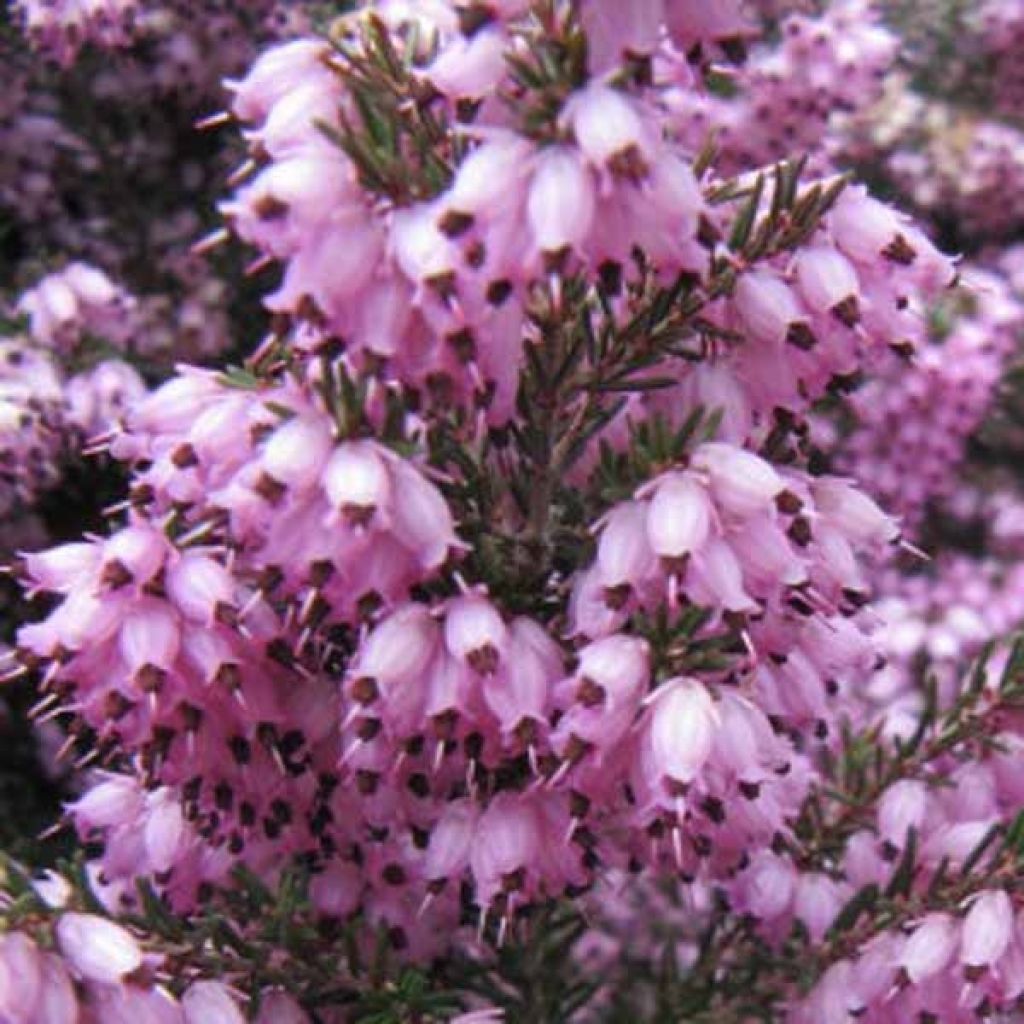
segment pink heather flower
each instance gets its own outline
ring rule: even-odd
[[[584,157],[596,167],[613,170],[616,161],[639,161],[644,177],[653,147],[643,121],[635,105],[624,92],[599,83],[592,83],[583,90],[571,96],[561,114],[571,126],[577,144]]]
[[[96,334],[113,343],[124,343],[130,330],[130,313],[136,301],[116,286],[101,270],[83,263],[72,263],[62,271],[48,275],[20,297],[17,306],[18,312],[29,315],[31,336],[42,346],[68,354],[79,344],[86,333]]]
[[[61,958],[54,954],[42,954],[41,961],[40,988],[38,997],[34,1005],[31,1020],[34,1024],[61,1024],[61,1022],[73,1022],[78,1019],[79,1003],[73,983]],[[18,1019],[15,1013],[12,1019]]]
[[[730,613],[758,612],[759,606],[744,588],[743,567],[729,543],[720,538],[712,538],[703,546],[694,558],[692,588],[698,602],[720,607]]]
[[[750,23],[744,18],[739,0],[725,0],[709,5],[698,0],[665,0],[665,17],[669,32],[674,42],[685,52],[696,44],[741,38],[751,33]]]
[[[122,823],[131,822],[141,813],[143,798],[138,785],[128,777],[116,775],[103,775],[98,783],[92,786],[78,799],[69,805],[69,810],[82,828],[87,832],[93,829],[107,829]]]
[[[35,944],[26,936],[18,932],[10,932],[0,937],[0,1013],[12,1020],[30,1020],[45,981],[44,960]]]
[[[473,670],[483,675],[493,674],[502,663],[508,644],[508,631],[500,614],[491,602],[479,595],[468,594],[448,602],[446,612],[444,630],[445,643],[450,654],[456,658],[467,663]]]
[[[627,502],[616,507],[604,518],[597,552],[597,565],[601,581],[605,587],[612,590],[631,583],[646,576],[654,566],[654,555],[648,539],[648,509],[640,502]]]
[[[505,34],[499,26],[494,25],[482,28],[469,39],[461,35],[451,39],[424,71],[424,75],[441,93],[450,98],[477,98],[489,95],[504,76],[507,70],[504,58],[507,41]]]
[[[907,844],[909,829],[914,828],[920,834],[925,818],[928,796],[925,784],[917,780],[902,780],[889,787],[883,795],[878,805],[878,820],[879,836],[900,850]]]
[[[931,913],[924,917],[917,925],[904,946],[897,965],[911,983],[916,985],[944,970],[956,950],[959,937],[959,925],[950,915],[943,913]]]
[[[678,559],[699,549],[707,539],[711,528],[712,506],[706,491],[690,476],[679,473],[669,473],[660,479],[647,510],[646,532],[652,549],[662,559]]]
[[[780,857],[767,851],[762,850],[754,852],[750,864],[744,869],[737,886],[743,908],[764,922],[772,922],[787,912],[790,908],[795,891],[797,874],[795,867],[789,859]]]
[[[508,732],[522,726],[527,729],[545,726],[552,694],[552,682],[561,675],[563,666],[561,650],[547,630],[533,620],[520,616],[512,620],[508,628],[508,646],[501,671],[487,675],[483,682],[482,692],[484,701],[489,709],[497,718],[503,731]]]
[[[614,0],[588,0],[582,5],[581,20],[587,34],[589,69],[595,76],[620,64],[626,57],[650,54],[658,48],[664,13],[664,0],[640,0],[627,4],[618,3]]]
[[[796,279],[801,298],[815,313],[832,313],[842,322],[850,326],[859,321],[859,298],[862,289],[853,265],[835,249],[822,246],[800,250],[796,258]]]
[[[480,812],[475,802],[468,800],[455,800],[446,806],[431,833],[422,869],[425,878],[432,883],[445,883],[459,878],[469,864],[471,854],[478,832]]]
[[[109,984],[119,983],[143,964],[142,952],[134,938],[122,927],[95,915],[70,912],[61,916],[56,927],[56,938],[61,953],[75,974],[86,980]]]
[[[589,234],[595,216],[596,202],[595,187],[591,173],[576,150],[561,146],[555,146],[541,151],[537,158],[536,168],[530,186],[527,203],[527,217],[537,249],[542,253],[554,255],[567,250],[580,251]]]
[[[363,877],[356,865],[344,862],[333,862],[323,871],[315,875],[310,883],[310,900],[318,912],[329,918],[346,919],[358,908],[363,884]]]
[[[63,65],[71,64],[82,45],[90,41],[100,46],[113,48],[127,45],[132,39],[132,29],[138,13],[138,0],[13,0],[12,9],[32,44],[48,52]]]
[[[292,996],[283,990],[274,990],[261,993],[260,1000],[260,1011],[253,1024],[309,1024],[310,1018]]]
[[[735,307],[743,326],[755,341],[780,345],[785,342],[795,324],[803,322],[805,318],[790,287],[779,277],[767,270],[753,270],[740,276],[736,285],[734,297]]]
[[[115,987],[105,986],[90,992],[89,1009],[106,1024],[138,1024],[141,1020],[155,1024],[187,1024],[180,1005],[166,990],[158,986],[146,989],[125,985]]]
[[[692,781],[710,756],[721,718],[707,688],[697,680],[680,677],[663,682],[653,694],[645,730],[645,738],[650,750],[651,766],[661,779],[684,785]]]
[[[158,791],[147,800],[146,821],[144,832],[144,842],[148,861],[154,871],[161,873],[169,871],[180,861],[189,838],[181,807],[176,794]]]
[[[262,467],[274,479],[285,486],[299,491],[306,490],[319,483],[323,475],[325,465],[333,446],[333,436],[327,421],[320,417],[297,417],[288,421],[272,433],[262,451]]]
[[[851,540],[864,545],[883,545],[898,540],[900,531],[895,522],[882,511],[875,502],[856,486],[833,477],[816,481],[811,485],[815,501],[821,513]]]
[[[1013,906],[1009,896],[1004,890],[986,890],[976,897],[971,903],[962,925],[959,959],[966,968],[992,968],[1005,953],[1013,937],[1015,924]]]
[[[505,1019],[505,1011],[497,1007],[490,1007],[485,1009],[479,1009],[460,1014],[452,1018],[451,1024],[501,1024]]]
[[[503,792],[495,796],[481,817],[476,832],[476,837],[470,848],[470,866],[475,882],[477,903],[486,908],[509,880],[519,872],[534,873],[541,859],[542,847],[541,843],[542,827],[534,803],[523,796]]]
[[[808,873],[800,876],[796,883],[793,901],[793,911],[796,917],[803,922],[813,942],[820,941],[849,897],[843,885],[825,875]]]
[[[235,1000],[223,984],[213,981],[196,981],[186,990],[181,1000],[185,1024],[245,1024],[245,1019]]]
[[[766,510],[785,488],[785,484],[775,469],[763,459],[741,448],[719,442],[711,442],[700,446],[693,455],[693,467],[705,470],[709,477],[713,496],[727,512],[744,518]]]
[[[325,61],[331,50],[323,41],[311,39],[299,39],[270,48],[258,58],[244,78],[225,83],[233,95],[232,109],[235,115],[243,122],[258,122],[264,120],[275,105],[288,95],[311,82],[327,86],[333,85],[335,76],[328,70]]]
[[[528,141],[509,131],[488,136],[467,155],[458,166],[451,187],[442,200],[445,211],[486,221],[519,206],[524,196],[533,149]]]

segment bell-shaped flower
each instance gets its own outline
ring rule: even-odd
[[[186,1024],[245,1024],[245,1018],[236,1001],[225,986],[219,982],[203,980],[192,983],[183,995],[181,1001]]]
[[[142,951],[131,934],[119,925],[96,915],[71,912],[62,915],[57,923],[55,931],[58,947],[68,965],[80,978],[105,984],[117,984],[140,967],[143,961]]]

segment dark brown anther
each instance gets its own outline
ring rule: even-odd
[[[214,617],[216,621],[222,624],[233,628],[237,627],[239,620],[238,609],[227,602],[220,601],[216,603],[214,610]]]
[[[918,253],[902,234],[897,233],[892,240],[882,251],[882,255],[887,259],[899,265],[908,266],[914,262]]]
[[[109,690],[104,698],[104,716],[109,720],[118,721],[137,706],[117,690]]]
[[[286,487],[264,471],[262,472],[253,487],[253,491],[271,505],[277,505],[282,499],[286,491]]]
[[[148,693],[158,693],[167,677],[166,671],[158,666],[147,663],[138,670],[135,676],[135,681],[142,691]]]
[[[134,578],[129,569],[119,559],[112,559],[104,565],[100,579],[101,583],[113,589],[118,589],[131,583]]]
[[[259,577],[258,584],[259,589],[265,594],[271,594],[280,584],[284,578],[282,570],[275,566],[267,566],[261,573]]]
[[[481,30],[493,22],[494,14],[488,5],[483,3],[473,3],[456,7],[460,32],[467,38],[471,38]]]
[[[850,328],[855,327],[861,321],[861,313],[858,298],[851,294],[831,308],[831,314],[841,323]]]
[[[198,732],[203,717],[203,713],[201,709],[189,703],[184,702],[178,705],[178,709],[185,731],[193,733]]]
[[[604,602],[608,608],[614,611],[622,610],[628,602],[632,593],[632,586],[626,582],[612,587],[605,587],[603,591]]]
[[[592,744],[573,733],[570,737],[565,750],[565,759],[571,764],[576,764],[586,756],[592,748]]]
[[[225,662],[220,664],[214,676],[214,682],[233,692],[241,689],[242,681],[241,669],[238,664],[230,662]]]
[[[239,735],[235,735],[227,742],[232,755],[237,764],[241,766],[245,766],[251,763],[252,753],[251,743],[244,737]]]
[[[812,532],[811,525],[809,520],[801,516],[794,519],[786,533],[794,543],[801,547],[805,547],[812,541]]]
[[[501,307],[513,292],[513,286],[511,282],[506,279],[499,279],[490,282],[485,293],[488,303],[496,307]]]
[[[371,796],[376,793],[380,780],[380,773],[365,769],[358,769],[355,775],[356,786],[359,792],[364,796]]]
[[[588,677],[584,677],[581,681],[576,693],[576,700],[585,707],[591,708],[599,706],[605,702],[607,694],[604,688]]]
[[[272,196],[267,195],[259,198],[253,205],[253,209],[260,220],[278,220],[288,215],[289,205]]]
[[[716,797],[710,796],[705,799],[701,805],[701,809],[710,821],[716,824],[722,824],[726,818],[726,814],[725,807],[722,801]]]
[[[350,698],[365,706],[374,703],[380,696],[379,688],[375,679],[366,675],[354,680],[349,689]]]
[[[274,429],[272,425],[268,423],[257,423],[250,426],[249,431],[249,436],[253,445],[257,445],[268,438],[272,434]]]
[[[379,719],[373,718],[365,717],[357,720],[356,725],[356,734],[359,739],[364,742],[368,742],[372,740],[380,733],[382,725]]]
[[[776,506],[779,512],[786,515],[794,516],[799,514],[803,508],[803,502],[798,495],[789,490],[784,490],[777,495],[775,501]]]
[[[434,715],[432,721],[434,728],[435,735],[442,740],[446,740],[453,737],[457,726],[459,717],[457,711],[453,710],[450,710]]]
[[[579,792],[574,790],[570,792],[570,813],[573,818],[580,819],[584,818],[589,811],[591,804],[590,798]]]
[[[641,184],[650,175],[650,166],[639,148],[635,144],[630,144],[610,157],[607,162],[608,169],[616,176],[634,184]]]
[[[481,675],[493,675],[497,670],[500,664],[500,653],[493,645],[488,643],[467,653],[466,658],[468,664],[475,672]]]
[[[193,446],[187,442],[179,445],[175,448],[171,455],[171,462],[176,468],[184,470],[195,466],[199,464],[199,460],[196,452]]]
[[[742,796],[749,800],[756,800],[760,795],[760,784],[741,780],[738,784],[738,788]]]
[[[228,813],[232,810],[234,802],[234,792],[231,786],[225,782],[220,782],[215,786],[213,795],[215,806],[222,812]]]
[[[508,872],[502,876],[502,888],[504,892],[509,893],[522,889],[525,884],[526,878],[525,868],[521,867],[513,871]]]
[[[480,269],[486,261],[487,255],[486,245],[480,240],[474,240],[465,249],[464,256],[466,265],[476,270]]]
[[[395,886],[399,886],[405,884],[407,880],[407,876],[405,870],[400,864],[394,863],[387,864],[382,872],[382,878],[388,885]]]
[[[458,360],[465,365],[471,362],[477,357],[476,342],[472,330],[467,327],[446,336],[446,341],[452,348]]]
[[[473,215],[455,210],[448,210],[438,219],[438,229],[449,238],[457,238],[472,228],[475,222]]]
[[[420,799],[426,799],[430,794],[430,785],[427,776],[421,773],[414,773],[409,778],[407,782],[407,787],[412,794]]]
[[[334,575],[336,571],[336,567],[332,561],[328,559],[321,559],[311,563],[308,576],[308,584],[315,589],[319,589],[326,585]]]
[[[291,668],[295,663],[295,656],[288,642],[282,637],[277,637],[267,643],[266,648],[267,656],[278,664],[284,667]]]
[[[256,813],[255,808],[251,802],[247,801],[242,801],[239,806],[239,821],[242,826],[247,828],[253,826],[256,820]]]
[[[814,348],[818,342],[816,337],[808,324],[802,321],[796,321],[789,325],[786,336],[786,342],[803,351],[808,351]]]
[[[442,301],[446,303],[456,296],[457,292],[457,279],[455,273],[451,271],[447,271],[431,276],[425,280],[425,284],[433,290]]]

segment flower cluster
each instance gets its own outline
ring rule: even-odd
[[[673,0],[367,2],[311,31],[307,5],[141,3],[118,22],[103,4],[16,4],[33,44],[64,62],[98,120],[63,121],[69,102],[22,60],[3,108],[8,161],[46,141],[0,198],[13,209],[14,243],[67,258],[12,302],[27,331],[0,350],[0,511],[11,517],[60,480],[60,459],[85,439],[129,480],[99,529],[20,550],[9,567],[29,606],[4,663],[39,690],[31,716],[60,734],[58,757],[79,772],[62,817],[82,851],[59,898],[12,867],[0,890],[0,1018],[221,1024],[351,1020],[649,1019],[942,1020],[1014,1013],[1021,994],[1019,756],[1024,650],[1010,644],[983,660],[1024,614],[1019,554],[1018,421],[1008,403],[1022,318],[1014,255],[983,254],[961,275],[942,248],[969,228],[1003,235],[1017,216],[981,197],[982,156],[947,191],[914,137],[875,108],[900,41],[871,4],[843,0],[816,14],[801,5]],[[842,161],[885,153],[888,178],[932,192],[953,225],[921,226],[842,174]],[[149,224],[116,200],[136,173],[156,198]],[[198,366],[238,338],[263,339],[226,369]],[[948,551],[906,573],[907,535]],[[256,254],[243,276],[227,268],[239,243]],[[95,67],[86,45],[121,48],[109,67]],[[87,172],[117,195],[75,191]],[[159,97],[167,118],[133,122]],[[113,130],[115,108],[138,130]]]
[[[701,94],[689,89],[674,90],[669,99],[671,121],[683,137],[698,147],[709,136],[720,152],[720,168],[733,173],[775,162],[795,152],[812,154],[822,167],[828,167],[836,119],[867,109],[880,97],[884,76],[894,62],[900,43],[880,22],[874,5],[863,0],[845,0],[829,5],[823,14],[791,13],[780,23],[781,45],[757,49],[748,63],[731,78],[727,95]]]
[[[997,387],[1011,359],[1015,357],[1024,325],[1024,310],[1003,276],[971,270],[963,274],[963,286],[977,313],[959,316],[946,334],[919,349],[913,366],[876,378],[852,395],[849,402],[857,424],[839,454],[839,464],[857,478],[868,482],[872,493],[890,510],[900,515],[906,527],[914,529],[923,521],[928,505],[949,497],[958,487],[958,472],[966,454],[966,444],[993,407]],[[892,444],[898,430],[899,444]]]
[[[62,912],[58,909],[52,928],[52,949],[17,931],[0,937],[0,1010],[10,1021],[74,1021],[116,1024],[143,1021],[164,1024],[245,1024],[238,998],[227,987],[213,980],[193,981],[179,1000],[154,977],[161,971],[162,956],[146,953],[129,931],[100,916],[70,910]],[[278,988],[261,994],[261,1009],[253,1020],[259,1024],[303,1024],[310,1019],[288,993]]]

